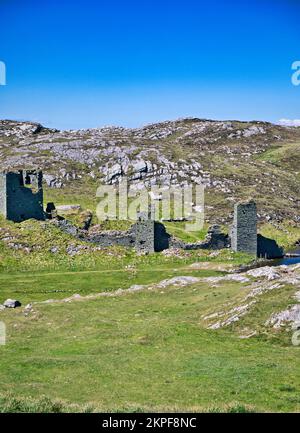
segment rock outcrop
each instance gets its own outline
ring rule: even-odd
[[[99,183],[117,184],[125,175],[129,180],[133,192],[145,187],[149,188],[154,185],[166,187],[201,183],[206,186],[208,200],[211,194],[224,197],[223,203],[209,202],[206,211],[207,216],[213,213],[218,223],[223,223],[227,221],[219,212],[220,208],[230,210],[232,203],[244,198],[249,192],[256,193],[255,199],[261,210],[258,218],[272,222],[287,217],[295,219],[300,218],[297,212],[299,205],[299,188],[295,173],[299,164],[299,148],[300,128],[291,128],[263,122],[215,121],[203,119],[192,118],[163,122],[133,129],[118,127],[106,127],[91,129],[60,131],[31,122],[0,121],[0,169],[13,169],[33,166],[43,168],[45,184],[51,188],[67,188],[73,182],[79,187],[87,182],[95,181],[95,190]],[[287,141],[295,143],[295,149],[291,157],[287,154],[281,169],[272,165],[272,158],[264,158],[264,152],[272,150],[275,142],[283,146]],[[271,198],[277,196],[276,207]]]

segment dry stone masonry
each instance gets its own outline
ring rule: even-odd
[[[253,201],[246,203],[239,203],[235,204],[234,211],[234,220],[232,229],[231,242],[231,246],[234,251],[239,252],[243,252],[251,254],[257,256],[257,214],[256,203]]]
[[[16,172],[5,171],[0,174],[0,213],[7,219],[16,222],[20,222],[32,218],[39,220],[44,220],[43,201],[42,174],[41,170],[20,170]]]
[[[80,230],[65,219],[59,216],[54,203],[48,203],[45,213],[43,207],[43,189],[42,185],[43,175],[41,170],[20,170],[16,171],[5,171],[0,174],[0,212],[6,219],[16,222],[20,222],[32,218],[43,221],[45,218],[54,219],[62,230],[73,236],[81,238],[86,241],[105,247],[116,245],[127,247],[134,247],[138,253],[150,253],[162,251],[169,248],[181,248],[187,250],[232,248],[233,251],[248,253],[255,256],[267,258],[273,258],[282,257],[284,253],[274,240],[265,238],[261,235],[257,235],[257,211],[255,202],[237,203],[234,209],[234,221],[231,232],[231,236],[222,233],[220,226],[216,225],[210,227],[205,240],[193,243],[186,243],[168,234],[164,225],[153,218],[153,209],[149,209],[147,213],[139,213],[137,222],[127,231],[101,231],[94,233],[88,230],[91,218],[89,214],[89,222],[86,229]]]
[[[155,252],[155,222],[151,219],[151,215],[142,213],[140,213],[138,217],[138,222],[134,225],[135,241],[135,247],[138,253],[143,253],[145,252],[150,253]]]

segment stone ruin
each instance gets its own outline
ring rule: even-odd
[[[148,253],[159,252],[169,248],[177,248],[187,250],[207,249],[218,250],[226,248],[230,248],[234,251],[239,252],[244,252],[254,256],[269,259],[283,257],[284,253],[282,248],[277,245],[276,241],[267,238],[257,233],[257,221],[256,204],[252,201],[245,203],[239,203],[235,205],[234,220],[230,235],[222,233],[220,225],[214,225],[209,228],[205,240],[193,243],[187,243],[168,234],[164,225],[150,217],[150,210],[147,216],[145,213],[139,214],[138,219],[128,231],[99,231],[95,233],[91,231],[76,234],[84,240],[105,247],[116,245],[127,247],[134,247],[138,253]],[[65,221],[60,221],[60,227],[70,234],[75,234],[76,228]]]
[[[231,231],[231,246],[233,251],[240,252],[245,252],[253,255],[257,255],[257,210],[255,201],[251,201],[246,203],[239,203],[235,204],[234,209],[234,220],[233,225]]]
[[[20,170],[16,172],[5,171],[0,174],[0,213],[7,219],[16,222],[20,222],[32,218],[39,220],[44,220],[43,202],[42,171],[38,170]]]
[[[266,258],[275,258],[284,256],[283,251],[274,240],[266,238],[257,234],[257,211],[255,202],[237,203],[234,208],[234,220],[230,235],[222,233],[220,226],[216,225],[210,227],[204,242],[186,243],[168,234],[164,225],[148,215],[140,213],[137,220],[128,231],[104,231],[96,233],[86,230],[80,231],[68,221],[58,215],[54,203],[48,203],[45,213],[43,207],[43,189],[42,185],[43,175],[41,170],[20,170],[16,172],[5,171],[0,174],[0,212],[6,219],[16,222],[20,222],[32,218],[39,220],[54,219],[61,229],[72,235],[104,247],[115,245],[134,247],[138,253],[150,253],[162,251],[169,248],[181,248],[186,250],[207,249],[219,250],[225,248],[230,248],[234,251],[248,253],[255,256]]]
[[[135,249],[140,253],[150,253],[155,252],[155,223],[154,219],[151,219],[151,210],[147,213],[139,212],[138,219],[136,223],[135,223],[133,227],[133,231],[135,235]]]
[[[148,253],[159,252],[169,248],[171,236],[167,232],[163,224],[152,219],[150,213],[139,213],[137,221],[133,224],[129,230],[125,231],[118,231],[114,230],[108,231],[101,231],[94,233],[88,232],[82,236],[84,240],[106,247],[116,245],[128,247],[134,247],[138,253]]]
[[[284,257],[284,252],[282,248],[278,246],[275,240],[267,238],[262,235],[257,233],[257,210],[256,203],[252,200],[248,202],[243,202],[235,204],[234,211],[234,218],[233,225],[231,229],[231,247],[234,252],[245,252],[258,257],[268,259]]]

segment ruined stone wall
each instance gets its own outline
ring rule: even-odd
[[[105,231],[84,237],[85,240],[92,242],[104,247],[116,245],[127,247],[135,247],[137,252],[144,253],[159,252],[170,247],[169,243],[171,236],[167,233],[163,224],[148,220],[150,221],[139,221],[133,225],[129,231]]]
[[[274,240],[265,238],[261,235],[257,235],[257,223],[256,206],[254,202],[248,203],[240,203],[235,206],[234,223],[232,230],[231,237],[221,231],[221,227],[215,224],[209,228],[205,240],[192,243],[187,243],[168,234],[165,227],[162,223],[147,219],[143,216],[127,231],[115,231],[117,230],[94,232],[90,232],[83,230],[79,230],[67,220],[57,220],[57,225],[64,231],[70,234],[86,241],[92,242],[103,247],[108,247],[116,245],[126,247],[134,247],[138,253],[146,253],[159,252],[169,248],[178,248],[188,250],[196,250],[201,249],[218,250],[231,247],[235,251],[241,251],[269,259],[283,256],[284,252],[277,244]]]
[[[85,240],[92,242],[104,247],[108,247],[116,245],[126,247],[133,247],[135,244],[135,236],[133,232],[129,231],[105,231],[89,236]]]
[[[251,201],[247,203],[239,203],[235,204],[234,211],[234,220],[232,229],[231,234],[231,246],[233,251],[240,252],[245,252],[250,254],[257,255],[257,211],[255,202]]]
[[[207,249],[218,250],[230,247],[230,240],[228,235],[221,232],[221,227],[217,225],[212,225],[214,226],[209,227],[208,232],[204,241],[193,243],[185,243],[181,248],[188,250]]]
[[[42,174],[39,170],[36,175],[36,184],[34,185],[35,189],[33,191],[31,188],[24,185],[24,172],[9,172],[5,174],[6,182],[6,218],[15,222],[20,222],[32,218],[39,220],[44,220],[43,201]]]
[[[135,248],[137,252],[142,253],[150,253],[155,252],[154,235],[155,229],[155,225],[154,221],[150,220],[142,220],[134,224],[132,228],[135,236]]]
[[[221,233],[220,228],[216,226],[211,227],[205,240],[201,242],[193,243],[187,243],[174,237],[167,233],[165,226],[161,223],[148,220],[143,220],[135,223],[129,231],[104,231],[96,234],[84,236],[83,239],[97,244],[104,247],[116,245],[127,247],[135,247],[137,252],[144,253],[159,252],[169,248],[179,248],[188,250],[205,249],[220,249],[229,247],[229,239],[228,235]]]

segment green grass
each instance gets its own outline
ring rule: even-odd
[[[106,411],[106,409],[99,405],[83,404],[71,404],[61,400],[55,399],[51,399],[45,396],[36,399],[29,397],[25,398],[15,397],[9,393],[4,395],[0,396],[0,413],[79,413],[93,413]],[[216,413],[252,413],[256,410],[252,407],[240,405],[230,405],[228,406],[213,406],[208,409],[202,409],[203,412]],[[119,406],[110,408],[110,412],[123,412],[147,412],[151,411],[154,412],[158,410],[156,406],[148,407],[150,406],[144,407],[140,405],[133,405],[127,404],[122,407]],[[198,412],[201,408],[197,408]]]
[[[195,232],[191,231],[187,231],[185,227],[189,223],[181,222],[175,222],[171,223],[167,222],[164,224],[166,228],[168,233],[186,242],[195,242],[202,241],[204,240],[207,233],[207,226],[205,227],[201,230]]]
[[[26,260],[31,260],[30,272],[21,268],[22,272],[16,270],[13,265],[9,272],[4,271],[0,272],[0,302],[9,297],[19,298],[23,304],[36,300],[43,300],[51,298],[63,298],[76,293],[83,294],[96,293],[104,291],[110,291],[120,288],[126,288],[134,284],[146,284],[167,278],[185,274],[196,276],[215,276],[223,272],[216,270],[217,265],[232,266],[247,263],[251,257],[244,254],[234,254],[226,250],[216,257],[211,257],[207,251],[195,252],[188,252],[184,256],[174,257],[166,257],[162,254],[153,254],[145,256],[138,256],[130,251],[122,252],[122,256],[119,250],[117,256],[113,256],[114,249],[109,249],[106,253],[102,251],[91,254],[87,253],[73,257],[63,255],[60,259],[55,256],[55,260],[62,260],[59,264],[51,262],[47,263],[47,256],[44,258],[45,262],[39,261],[39,257],[31,257],[25,256]],[[194,263],[212,263],[205,269],[193,269],[188,266]],[[44,263],[44,267],[40,266]]]
[[[229,268],[250,262],[251,257],[226,250],[219,251],[217,255],[205,250],[180,252],[174,256],[167,256],[161,253],[139,256],[129,249],[119,248],[102,249],[98,251],[84,249],[74,256],[68,256],[67,249],[69,245],[81,246],[86,244],[63,233],[50,223],[31,221],[17,224],[1,221],[0,239],[10,238],[22,248],[16,250],[8,246],[10,241],[0,240],[0,303],[9,297],[21,300],[22,308],[0,311],[0,318],[7,326],[7,345],[0,347],[0,411],[5,412],[180,411],[227,412],[276,411],[300,411],[300,393],[299,348],[290,345],[290,333],[266,331],[264,323],[273,312],[288,307],[294,288],[289,286],[263,296],[247,316],[231,327],[215,331],[207,329],[202,316],[224,309],[228,303],[236,305],[246,293],[245,284],[228,281],[216,286],[204,281],[187,287],[147,290],[132,294],[79,301],[33,305],[33,311],[28,315],[24,314],[23,308],[27,303],[66,298],[76,293],[84,295],[106,292],[114,293],[119,288],[125,289],[135,284],[150,284],[175,276],[186,275],[202,277],[223,275]],[[257,336],[246,341],[239,338],[245,328],[257,331]],[[171,227],[186,240],[187,236],[180,223]],[[57,254],[50,253],[49,248],[56,246],[60,249]],[[204,231],[196,234],[200,239],[206,235]],[[273,227],[265,227],[265,233],[270,233]],[[298,232],[291,230],[295,239]],[[28,248],[33,251],[28,253],[23,248]]]
[[[291,169],[298,170],[300,162],[300,142],[293,142],[291,143],[282,143],[272,147],[260,155],[259,155],[258,159],[275,165],[281,168],[287,166]]]
[[[251,407],[258,411],[300,411],[300,392],[299,347],[257,338],[242,340],[230,329],[215,331],[205,329],[201,324],[201,315],[213,306],[224,304],[239,294],[241,287],[240,283],[226,284],[213,288],[204,282],[183,288],[169,288],[89,301],[58,304],[42,304],[34,306],[34,311],[25,318],[21,309],[1,312],[1,318],[6,323],[9,343],[1,348],[0,394],[5,395],[11,391],[16,398],[36,399],[43,394],[51,401],[56,399],[73,404],[110,410],[165,410],[216,411],[231,407]],[[86,292],[91,282],[86,281]]]
[[[75,293],[83,295],[115,290],[119,288],[127,288],[131,285],[136,284],[148,284],[153,282],[157,282],[163,279],[182,275],[183,273],[190,275],[214,276],[222,273],[212,270],[200,271],[188,269],[180,264],[177,269],[174,269],[175,262],[154,267],[149,264],[147,267],[139,267],[135,270],[124,270],[124,266],[117,269],[109,269],[105,268],[85,271],[76,271],[28,272],[13,274],[0,274],[0,300],[3,301],[9,297],[20,299],[24,303],[28,303],[34,300],[45,300],[53,297],[57,299],[67,297]]]
[[[279,224],[275,227],[271,224],[264,224],[259,228],[259,232],[264,236],[276,240],[279,245],[283,247],[287,250],[295,248],[295,243],[300,240],[300,229],[297,225],[288,224],[287,221]]]
[[[45,187],[44,190],[44,203],[53,202],[57,205],[72,204],[80,204],[83,209],[90,209],[95,212],[97,204],[99,201],[96,196],[96,191],[98,186],[99,186],[97,182],[89,179],[85,179],[84,181],[78,180],[69,183],[67,188],[60,189]]]

